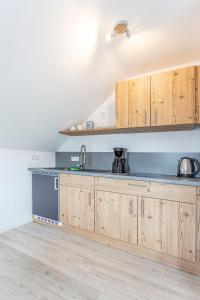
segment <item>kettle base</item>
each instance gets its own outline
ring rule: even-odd
[[[195,175],[191,174],[181,174],[179,173],[178,172],[177,177],[190,178],[195,178]]]

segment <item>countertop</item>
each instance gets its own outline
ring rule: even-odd
[[[63,168],[29,168],[30,171],[34,173],[44,172],[52,175],[67,174],[74,174],[85,176],[89,176],[102,177],[118,179],[127,180],[144,181],[157,182],[164,183],[181,185],[196,186],[200,187],[200,179],[199,177],[195,178],[187,178],[179,177],[172,175],[153,174],[149,173],[132,173],[124,175],[118,174],[113,174],[112,172],[108,171],[91,170],[81,171],[72,171],[66,170]]]

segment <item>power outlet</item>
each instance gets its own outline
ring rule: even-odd
[[[77,156],[71,156],[71,161],[74,162],[78,162],[79,161],[79,157]]]
[[[39,160],[40,158],[39,153],[35,153],[31,154],[31,160]]]

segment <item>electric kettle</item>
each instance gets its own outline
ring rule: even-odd
[[[177,170],[177,176],[180,177],[194,177],[199,173],[200,169],[200,162],[196,159],[191,158],[187,157],[184,157],[179,160]]]

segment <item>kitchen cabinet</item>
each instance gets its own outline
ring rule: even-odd
[[[198,120],[196,120],[199,125],[200,123],[200,66],[196,67],[196,119]]]
[[[189,67],[180,69],[151,76],[151,125],[154,126],[168,125],[185,124],[191,124],[196,122],[195,103],[195,67]]]
[[[141,127],[150,126],[150,77],[144,77],[136,79],[122,82],[116,83],[116,128]]]
[[[195,261],[195,223],[196,209],[194,204],[184,203],[172,201],[149,198],[143,197],[139,197],[138,204],[139,209],[138,216],[138,245],[154,250],[166,253],[186,260]]]
[[[196,213],[197,217],[197,223],[196,230],[197,228],[196,234],[197,244],[197,248],[196,259],[199,263],[200,261],[200,188],[197,188],[197,215]]]
[[[116,94],[116,127],[119,128],[127,128],[129,125],[129,86],[128,81],[122,81],[124,82],[120,82],[116,83],[116,88],[115,86]]]
[[[93,240],[127,251],[131,252],[150,259],[192,272],[196,274],[200,274],[200,188],[193,186],[127,179],[112,178],[108,178],[101,176],[92,176],[65,174],[60,174],[59,178],[60,196],[60,217],[65,229],[72,233],[79,234]]]
[[[196,187],[183,185],[171,184],[155,182],[148,181],[134,180],[124,180],[111,178],[113,179],[102,177],[95,177],[95,189],[103,191],[131,195],[157,199],[170,200],[178,202],[183,202],[187,203],[196,204]]]
[[[102,191],[97,191],[96,193],[95,226],[95,230],[97,233],[105,235],[114,239],[125,241],[130,243],[137,244],[137,197],[129,195],[125,195],[121,194]]]
[[[129,127],[141,127],[150,126],[150,76],[146,76],[148,77],[144,77],[132,80],[129,81]]]
[[[196,96],[196,84],[200,85],[199,78],[200,70],[193,66],[191,67],[183,68],[176,70],[153,75],[136,79],[116,83],[116,128],[133,128],[149,126],[165,126],[170,125],[193,124],[200,122],[200,104],[199,90]]]
[[[74,186],[60,185],[60,206],[61,222],[65,225],[73,226],[90,231],[94,231],[94,190],[90,189],[82,188]]]

